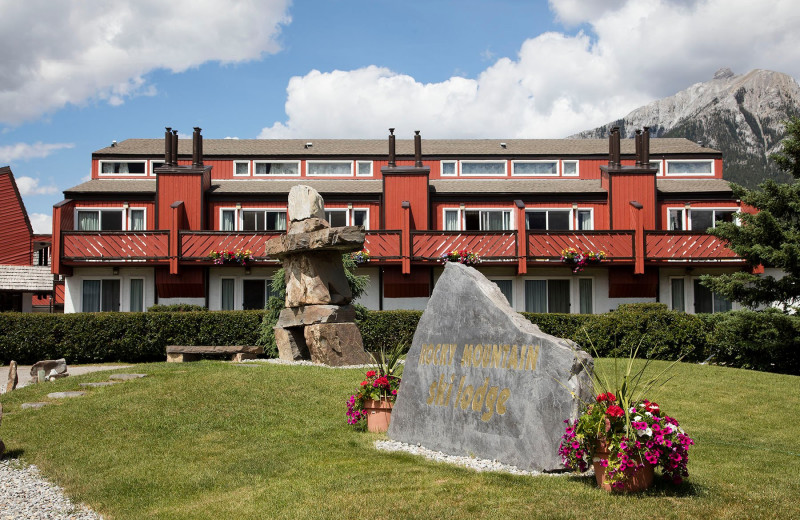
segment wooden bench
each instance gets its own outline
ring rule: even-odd
[[[186,362],[199,360],[202,355],[232,355],[231,361],[238,362],[247,359],[254,359],[260,354],[264,353],[263,347],[257,346],[184,346],[170,345],[166,347],[167,358],[167,362]]]

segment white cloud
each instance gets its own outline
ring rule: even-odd
[[[181,72],[209,61],[231,63],[257,59],[264,54],[277,52],[280,48],[278,38],[281,26],[290,22],[287,11],[290,0],[233,0],[222,3],[212,0],[112,0],[57,2],[50,0],[0,0],[0,47],[3,51],[0,61],[0,76],[4,80],[0,92],[0,121],[12,124],[31,119],[69,104],[79,104],[89,99],[102,99],[115,106],[135,95],[152,95],[156,89],[143,76],[156,69],[168,69],[173,72]]]
[[[29,214],[29,219],[33,228],[34,234],[52,234],[52,216],[47,214],[35,213]]]
[[[57,193],[59,190],[57,186],[53,185],[39,186],[39,179],[26,176],[16,177],[15,180],[18,188],[22,196],[33,195],[45,195]]]
[[[258,137],[377,137],[385,135],[388,127],[397,127],[400,137],[410,137],[413,129],[420,129],[426,137],[560,137],[614,120],[651,100],[671,95],[697,82],[709,80],[717,69],[726,66],[741,74],[755,68],[772,69],[800,77],[800,47],[794,35],[800,22],[800,3],[785,1],[773,3],[769,9],[751,0],[656,0],[650,1],[620,0],[599,6],[592,0],[551,0],[551,7],[557,19],[570,24],[588,24],[590,32],[567,33],[549,32],[524,41],[516,58],[500,58],[475,78],[452,77],[439,83],[424,84],[410,77],[376,65],[349,71],[312,72],[289,80],[285,108],[288,120],[264,128]]]
[[[74,148],[74,144],[70,143],[45,143],[37,142],[32,144],[24,143],[17,143],[9,145],[0,146],[0,164],[7,164],[15,161],[22,160],[37,159],[47,157],[57,150]]]

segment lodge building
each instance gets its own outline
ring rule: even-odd
[[[66,190],[53,211],[52,271],[65,277],[64,312],[141,311],[156,303],[195,303],[213,310],[261,309],[269,295],[269,282],[279,264],[263,254],[265,241],[287,231],[287,194],[294,184],[310,185],[325,198],[326,217],[333,226],[362,225],[370,258],[357,271],[369,276],[369,287],[359,302],[373,309],[423,309],[442,268],[441,255],[454,250],[475,252],[482,260],[476,267],[497,284],[516,310],[536,312],[603,313],[623,303],[658,301],[688,313],[731,310],[732,304],[698,284],[699,275],[753,269],[706,231],[720,221],[731,221],[742,207],[722,177],[722,153],[684,139],[651,139],[646,129],[631,140],[621,140],[614,130],[608,140],[542,139],[422,139],[417,131],[413,139],[364,140],[348,139],[204,140],[196,128],[192,139],[178,139],[177,132],[168,128],[163,139],[128,139],[92,153],[91,180]],[[586,253],[603,251],[606,258],[577,272],[561,256],[569,248]],[[254,259],[245,266],[213,263],[210,251],[250,249]]]

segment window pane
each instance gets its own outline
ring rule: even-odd
[[[344,163],[322,162],[307,162],[308,175],[316,175],[347,176],[351,175],[352,164],[349,162]]]
[[[716,222],[720,221],[723,222],[733,222],[736,211],[724,210],[717,210],[714,217],[715,221],[714,227],[716,227]]]
[[[130,229],[134,231],[140,231],[145,230],[145,214],[144,210],[135,210],[131,209],[130,212]]]
[[[513,280],[492,280],[498,287],[507,300],[509,304],[513,306]]]
[[[712,174],[712,161],[693,161],[681,162],[667,161],[667,174]]]
[[[712,294],[710,290],[700,284],[700,280],[694,280],[694,307],[695,313],[711,313],[713,309],[712,302]]]
[[[548,230],[570,230],[570,211],[566,210],[564,211],[549,211],[549,221]]]
[[[472,162],[462,161],[461,170],[462,175],[505,175],[506,171],[506,162]]]
[[[294,162],[289,162],[285,163],[275,162],[268,163],[262,162],[255,162],[255,173],[259,175],[296,175],[298,172],[298,163]]]
[[[691,230],[694,231],[699,231],[704,232],[713,226],[713,210],[690,210]]]
[[[115,312],[120,310],[120,280],[102,280],[101,289],[101,311],[108,312]]]
[[[235,210],[223,210],[222,215],[221,230],[226,231],[235,231]]]
[[[248,175],[249,173],[249,163],[245,162],[239,162],[235,163],[235,174],[238,175]]]
[[[145,173],[145,162],[102,162],[101,173],[108,174],[141,174]]]
[[[101,211],[101,230],[105,231],[116,230],[122,230],[122,211]]]
[[[441,174],[444,175],[455,175],[456,173],[455,164],[456,166],[455,162],[442,162],[441,165]]]
[[[82,312],[100,312],[100,280],[83,280],[82,303]]]
[[[266,213],[266,230],[275,231],[281,231],[286,229],[286,212],[276,212],[272,211]],[[264,230],[263,226],[260,230]]]
[[[558,172],[558,161],[548,161],[546,162],[525,163],[517,162],[513,164],[513,174],[546,175],[556,175]]]
[[[671,298],[672,310],[680,311],[685,312],[685,304],[684,283],[684,279],[671,279]]]
[[[547,228],[546,224],[547,214],[545,211],[533,211],[531,212],[526,212],[526,229],[531,230],[546,230]]]
[[[357,226],[361,226],[368,227],[367,214],[367,210],[353,210],[353,225]]]
[[[444,214],[445,220],[445,225],[444,229],[450,231],[459,230],[458,219],[458,210],[445,210]]]
[[[222,279],[221,294],[221,310],[235,310],[234,295],[234,279]]]
[[[589,230],[593,229],[591,218],[591,211],[587,210],[580,210],[577,212],[578,224],[578,230]]]
[[[325,211],[325,216],[326,220],[330,223],[331,227],[339,227],[346,226],[346,218],[347,216],[346,211]]]
[[[501,211],[483,211],[481,214],[481,230],[494,231],[509,229],[506,226],[507,221],[510,225],[510,217],[507,218],[508,213]]]
[[[99,218],[99,211],[78,211],[78,230],[83,231],[97,231],[100,229]]]
[[[359,176],[372,176],[372,162],[364,161],[360,161],[357,163],[358,167],[357,172]]]
[[[464,211],[464,230],[468,230],[477,231],[481,229],[480,224],[480,211]]]
[[[592,292],[593,288],[593,279],[579,279],[579,286],[580,314],[593,314],[593,296]]]
[[[547,280],[525,280],[525,312],[542,313],[547,313]]]
[[[570,313],[570,280],[548,280],[548,312],[555,313]]]
[[[730,301],[721,295],[717,293],[713,293],[714,307],[714,312],[726,312],[732,310],[732,305]]]
[[[683,230],[683,210],[678,210],[670,209],[669,212],[669,230]]]
[[[265,211],[243,211],[243,230],[250,231],[261,231],[265,230]]]
[[[243,310],[252,310],[261,309],[265,308],[266,284],[265,280],[243,280]]]
[[[563,161],[562,165],[563,167],[563,175],[567,176],[570,175],[577,175],[577,161]]]
[[[649,164],[650,168],[653,168],[657,170],[657,174],[661,174],[661,161],[650,161]]]
[[[143,293],[144,279],[130,279],[130,312],[139,312],[143,311]]]

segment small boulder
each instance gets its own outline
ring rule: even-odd
[[[9,365],[8,380],[6,388],[6,393],[13,391],[16,387],[18,383],[18,372],[17,365],[16,361],[12,360]]]
[[[302,185],[296,185],[291,188],[288,198],[288,212],[292,222],[300,221],[310,218],[316,218],[324,220],[325,216],[324,211],[324,201],[320,194],[314,189],[308,186]]]
[[[67,365],[65,359],[63,358],[56,360],[43,360],[36,363],[31,367],[30,374],[33,377],[37,377],[40,370],[43,370],[48,377],[50,377],[54,370],[56,375],[61,374],[67,374]]]

